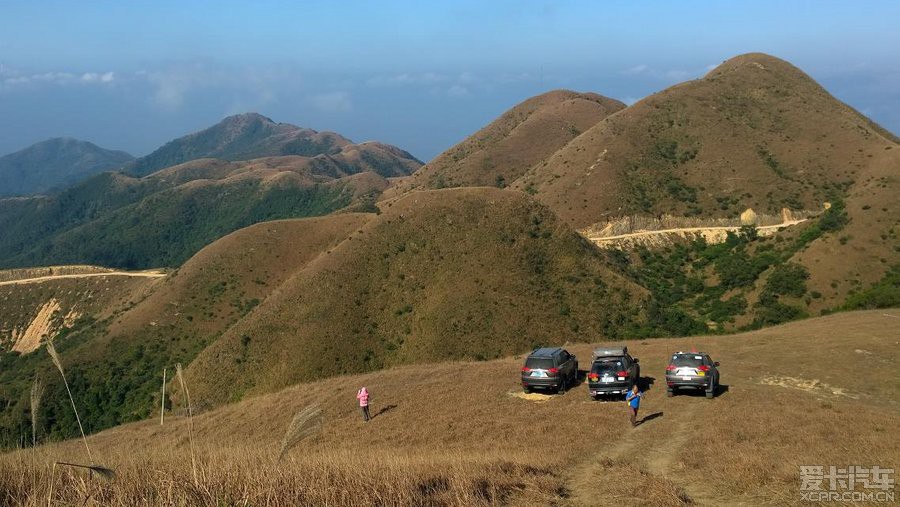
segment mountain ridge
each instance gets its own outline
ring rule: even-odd
[[[123,151],[104,149],[93,143],[68,137],[54,137],[34,144],[12,153],[0,157],[0,198],[26,196],[45,193],[58,190],[101,172],[117,169],[134,159],[133,156]]]
[[[335,132],[319,131],[286,123],[278,123],[258,113],[244,113],[227,117],[214,125],[172,140],[151,153],[125,166],[122,170],[138,176],[144,176],[165,168],[202,158],[216,158],[231,161],[247,160],[277,156],[303,156],[312,158],[319,157],[339,156],[347,149],[361,149],[350,140]],[[405,175],[422,164],[407,152],[392,146],[395,157],[408,159],[413,162],[412,166],[392,172],[384,176]],[[390,146],[379,143],[383,147]]]

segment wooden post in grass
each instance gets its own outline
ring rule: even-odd
[[[164,368],[163,375],[161,395],[161,409],[160,420],[160,424],[162,427],[164,422],[165,402],[165,394],[166,372],[166,368]]]

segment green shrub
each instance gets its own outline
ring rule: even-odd
[[[887,308],[900,307],[900,265],[895,265],[888,272],[884,278],[867,289],[849,296],[841,309],[850,310]]]
[[[809,277],[809,273],[807,269],[799,264],[791,263],[787,263],[775,267],[768,279],[765,286],[764,291],[775,296],[783,296],[801,297],[807,292],[806,281]]]

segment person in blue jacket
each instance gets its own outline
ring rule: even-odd
[[[630,392],[626,396],[626,402],[628,403],[631,423],[633,427],[638,426],[637,415],[642,395],[637,384],[635,384]]]

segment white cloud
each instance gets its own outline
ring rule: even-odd
[[[390,75],[380,75],[369,78],[366,82],[367,85],[375,87],[391,87],[417,85],[432,85],[450,80],[447,75],[431,72],[424,73],[401,73]]]
[[[91,72],[82,74],[80,78],[81,82],[86,83],[109,83],[113,81],[116,75],[112,72],[107,72],[102,74]]]
[[[467,97],[470,93],[468,88],[458,84],[456,84],[449,87],[446,92],[448,96],[453,97]]]
[[[457,79],[457,83],[464,85],[471,85],[481,83],[482,79],[473,73],[467,71],[460,74]]]
[[[0,66],[0,89],[9,90],[20,87],[42,85],[58,85],[62,86],[75,84],[92,85],[108,84],[114,81],[115,73],[110,71],[105,73],[89,72],[78,74],[67,72],[56,71],[37,73],[29,73],[4,66]]]
[[[649,66],[645,64],[639,64],[624,70],[622,73],[628,75],[632,75],[644,73],[649,70]]]
[[[639,64],[620,71],[620,74],[628,76],[643,76],[671,83],[683,81],[697,77],[709,71],[696,70],[674,69],[663,70],[652,67],[646,64]]]
[[[306,99],[308,103],[321,111],[331,113],[340,113],[349,112],[353,110],[351,98],[349,93],[341,91],[313,94]]]

